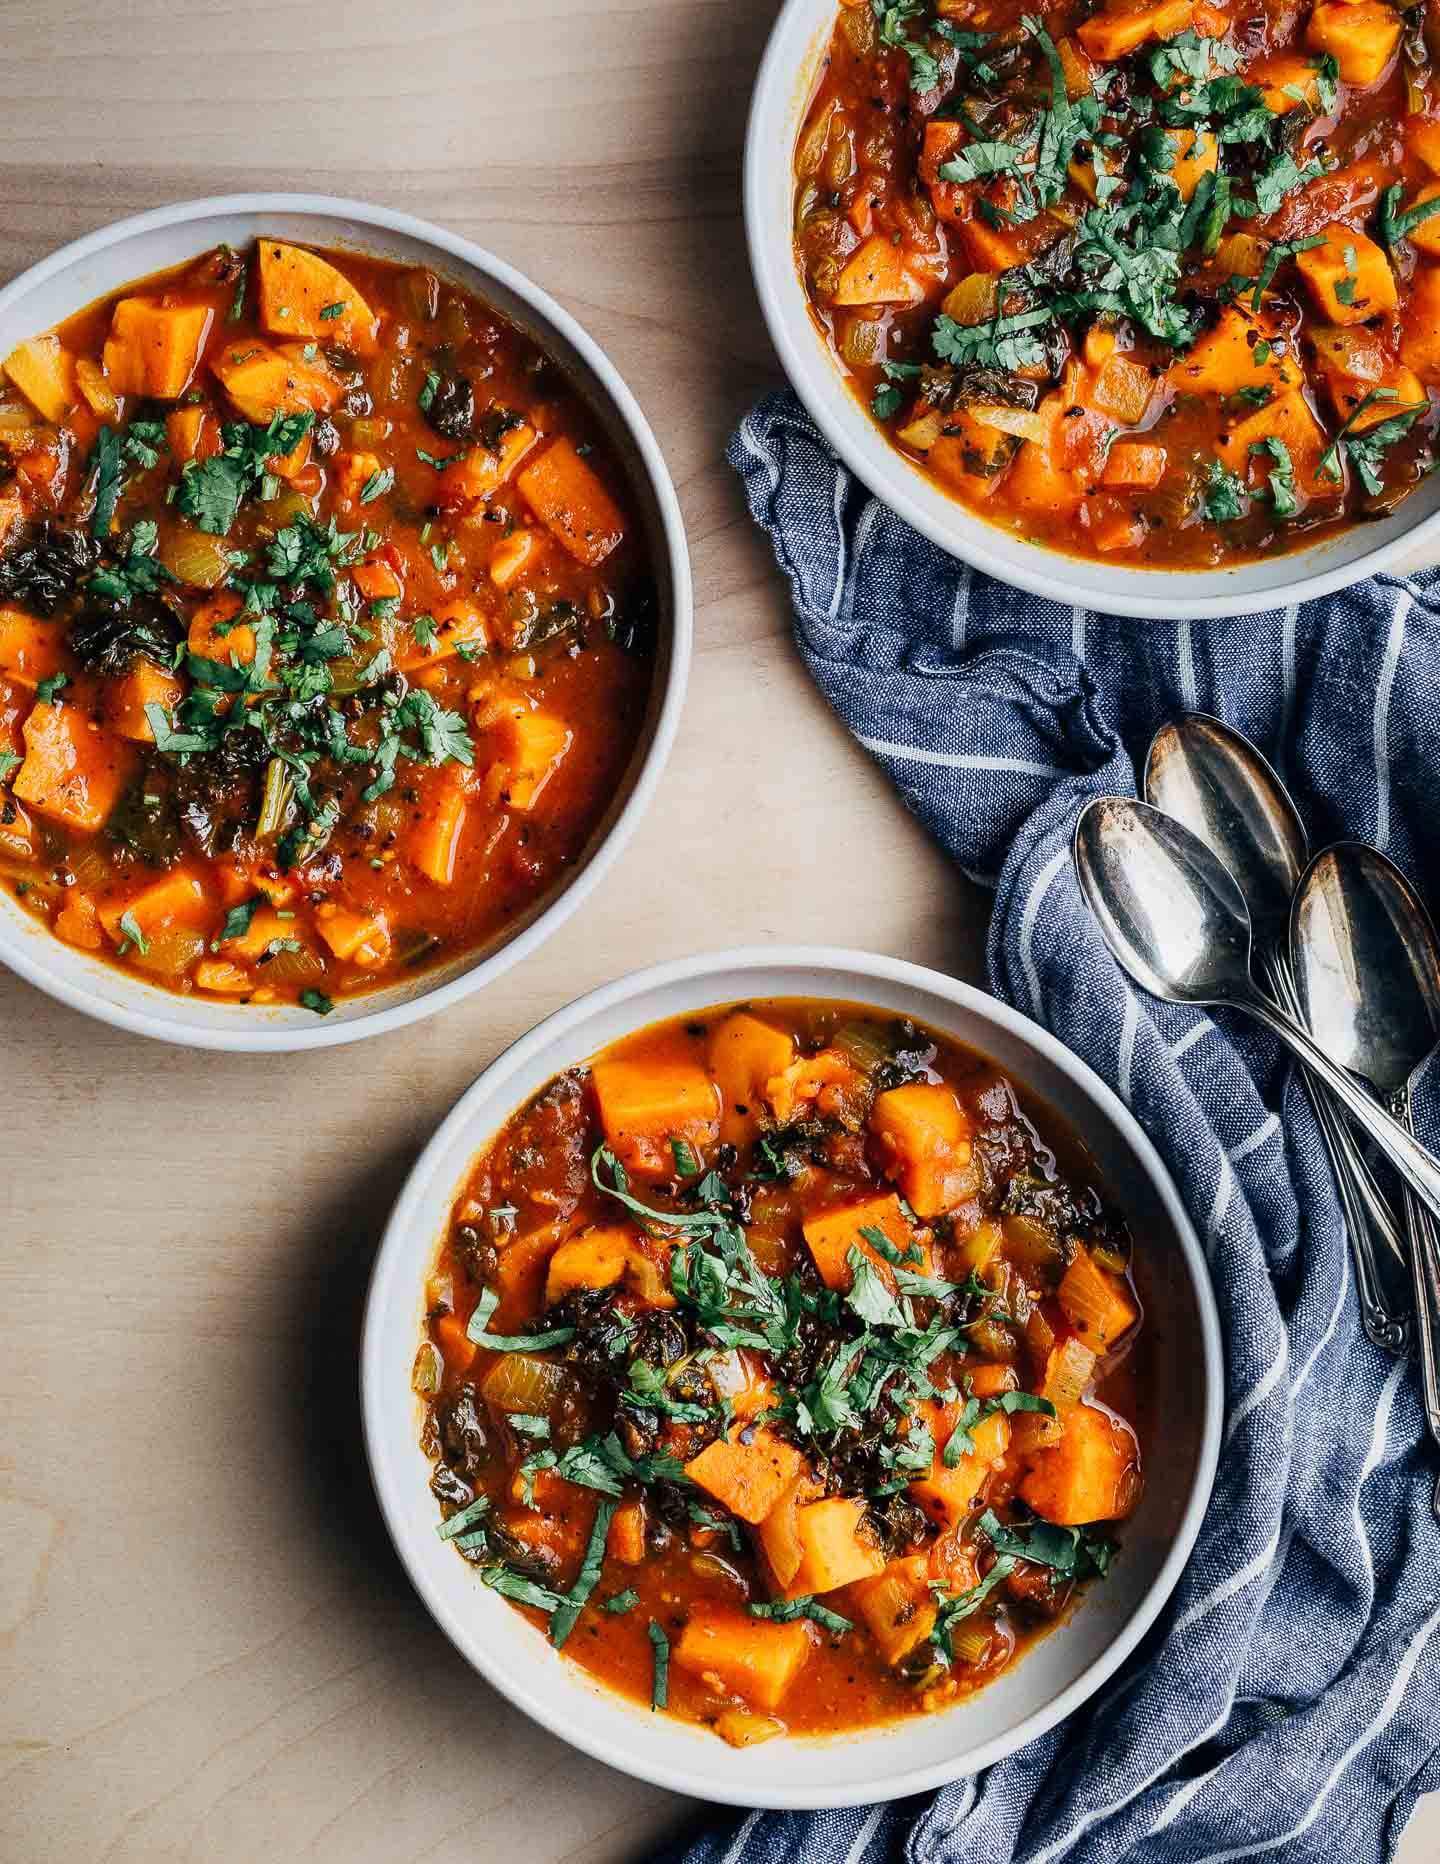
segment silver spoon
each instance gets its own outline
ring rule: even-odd
[[[1249,909],[1259,980],[1273,1000],[1319,1036],[1298,995],[1290,958],[1290,906],[1309,853],[1306,833],[1297,809],[1276,772],[1251,741],[1216,718],[1192,712],[1159,728],[1150,746],[1143,786],[1146,800],[1187,826],[1207,845],[1235,879]],[[1377,1238],[1403,1267],[1407,1260],[1393,1215],[1347,1122],[1314,1077],[1306,1072],[1303,1077],[1330,1157],[1352,1247],[1362,1322],[1369,1338],[1382,1349],[1402,1357],[1410,1350],[1410,1316],[1390,1298],[1377,1256]]]
[[[1346,841],[1320,853],[1303,875],[1292,909],[1292,944],[1298,986],[1317,1039],[1337,1062],[1370,1082],[1392,1114],[1413,1132],[1412,1088],[1440,1038],[1440,942],[1425,907],[1406,879],[1386,856],[1363,844]],[[1406,1188],[1406,1210],[1427,1421],[1433,1437],[1440,1444],[1440,1330],[1440,1242],[1429,1214]]]
[[[1250,972],[1251,928],[1244,899],[1229,872],[1191,831],[1152,806],[1131,798],[1099,798],[1082,810],[1074,832],[1073,853],[1082,890],[1115,956],[1142,987],[1161,999],[1184,1004],[1242,1010],[1272,1032],[1322,1079],[1380,1151],[1435,1215],[1440,1216],[1440,1164],[1288,1015],[1271,1004],[1255,985]]]

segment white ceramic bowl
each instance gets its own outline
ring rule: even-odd
[[[667,467],[645,417],[611,361],[563,308],[507,263],[464,239],[404,213],[334,197],[297,194],[247,194],[177,203],[115,224],[64,247],[0,289],[0,353],[132,280],[177,265],[223,241],[239,247],[264,234],[431,267],[506,315],[557,361],[605,424],[629,472],[647,530],[660,596],[660,646],[647,718],[626,778],[564,886],[543,896],[506,934],[402,985],[345,1001],[323,1019],[301,1008],[234,1005],[171,993],[61,942],[8,895],[0,892],[0,960],[38,987],[80,1011],[136,1033],[195,1047],[236,1051],[283,1051],[323,1047],[381,1034],[440,1011],[486,985],[536,948],[583,904],[624,846],[654,793],[676,733],[689,669],[693,628],[690,568],[683,522]]]
[[[377,1492],[394,1542],[425,1604],[462,1654],[503,1694],[557,1735],[614,1767],[680,1793],[752,1807],[816,1807],[868,1802],[925,1790],[978,1770],[1039,1735],[1086,1700],[1137,1645],[1162,1609],[1190,1552],[1210,1494],[1218,1451],[1223,1383],[1218,1320],[1200,1246],[1160,1159],[1129,1112],[1092,1071],[1036,1025],[985,995],[935,972],[887,958],[826,949],[776,947],[703,956],[663,965],[601,988],[552,1016],[501,1056],[463,1097],[421,1157],[397,1204],[379,1252],[367,1303],[361,1369],[364,1433]],[[1064,1116],[1085,1141],[1120,1200],[1147,1255],[1147,1320],[1158,1342],[1153,1416],[1165,1419],[1165,1439],[1150,1450],[1145,1500],[1123,1532],[1123,1552],[1108,1580],[1016,1666],[968,1703],[876,1732],[824,1741],[786,1739],[739,1752],[705,1730],[651,1713],[600,1687],[480,1580],[437,1534],[438,1506],[428,1488],[431,1466],[419,1447],[421,1412],[409,1380],[423,1325],[423,1285],[456,1197],[479,1150],[511,1113],[559,1071],[649,1022],[731,1001],[771,996],[828,997],[877,1005],[941,1029],[988,1055]]]
[[[1151,570],[1072,557],[1031,544],[981,520],[941,490],[885,440],[851,390],[812,316],[793,249],[794,152],[839,11],[837,0],[786,0],[770,37],[754,91],[745,151],[744,206],[753,275],[771,335],[791,382],[835,452],[872,493],[942,549],[995,577],[1063,604],[1149,619],[1176,621],[1278,609],[1343,588],[1426,550],[1440,548],[1440,475],[1432,475],[1393,514],[1285,556],[1206,572]]]

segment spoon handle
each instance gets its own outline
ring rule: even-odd
[[[1440,1162],[1407,1132],[1404,1126],[1381,1108],[1349,1072],[1335,1064],[1295,1021],[1270,1004],[1254,986],[1250,991],[1225,999],[1230,1005],[1248,1012],[1287,1045],[1327,1085],[1434,1217],[1440,1220]]]
[[[1415,1295],[1416,1318],[1422,1376],[1422,1392],[1427,1421],[1432,1437],[1440,1444],[1440,1314],[1440,1242],[1431,1216],[1407,1186],[1405,1190],[1405,1217]],[[1413,1132],[1413,1108],[1408,1083],[1387,1097],[1387,1110]],[[1440,1515],[1440,1487],[1436,1487],[1435,1510]]]

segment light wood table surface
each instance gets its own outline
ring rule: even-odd
[[[306,189],[367,198],[430,217],[496,250],[558,296],[609,352],[651,417],[677,483],[694,550],[699,646],[681,735],[656,807],[582,916],[485,996],[397,1036],[304,1059],[204,1056],[104,1030],[0,972],[6,1129],[0,1196],[0,1854],[8,1863],[294,1860],[639,1860],[696,1809],[581,1758],[503,1706],[429,1625],[380,1528],[358,1442],[354,1354],[363,1285],[387,1210],[418,1150],[464,1086],[519,1031],[589,987],[648,962],[721,944],[782,939],[857,944],[980,978],[986,903],[937,853],[813,691],[791,647],[785,596],[721,455],[735,419],[779,375],[750,288],[738,204],[738,160],[747,96],[775,0],[354,0],[342,10],[310,0],[0,0],[0,278],[104,222],[175,199],[240,189]],[[1440,1851],[1435,1813],[1407,1836],[1409,1864]]]

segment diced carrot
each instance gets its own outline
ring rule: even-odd
[[[646,1554],[646,1512],[643,1500],[634,1499],[621,1503],[612,1518],[607,1549],[609,1556],[624,1564],[638,1566],[644,1562]]]
[[[170,400],[177,399],[190,385],[213,320],[213,309],[207,305],[170,305],[153,299],[127,298],[117,301],[103,355],[106,375],[116,393]]]
[[[746,1011],[737,1011],[728,1016],[710,1032],[707,1058],[722,1099],[721,1138],[725,1143],[740,1144],[753,1137],[759,1128],[760,1100],[766,1082],[789,1067],[794,1058],[794,1038]]]
[[[457,455],[438,473],[435,502],[444,509],[464,508],[488,497],[509,481],[521,462],[541,437],[528,422],[522,420],[503,431],[494,450],[477,444]]]
[[[452,884],[459,847],[474,783],[473,774],[468,767],[451,762],[435,775],[422,792],[422,815],[407,834],[405,850],[407,857],[416,868],[437,884],[447,886]]]
[[[1060,1306],[1082,1340],[1099,1352],[1104,1352],[1132,1327],[1139,1317],[1139,1312],[1128,1287],[1121,1278],[1100,1268],[1084,1244],[1078,1246],[1057,1291]]]
[[[1193,22],[1195,0],[1158,0],[1158,3],[1129,12],[1107,10],[1093,15],[1078,27],[1076,35],[1086,53],[1100,62],[1115,62],[1152,40],[1171,38],[1186,30]]]
[[[762,1710],[777,1709],[811,1654],[814,1643],[814,1629],[804,1620],[787,1623],[768,1622],[728,1607],[701,1605],[694,1609],[672,1651],[673,1663],[697,1678],[716,1677],[722,1687]]]
[[[74,359],[53,334],[24,340],[6,356],[3,366],[4,373],[46,420],[56,425],[62,423],[76,399]]]
[[[158,704],[170,715],[183,696],[184,688],[181,680],[141,657],[135,661],[127,673],[107,685],[105,696],[105,719],[110,728],[132,742],[154,743],[154,735],[146,709],[147,705]]]
[[[740,1424],[726,1437],[715,1440],[684,1466],[686,1475],[740,1519],[753,1524],[761,1523],[803,1469],[803,1459],[799,1450],[766,1427]]]
[[[1060,1442],[1035,1453],[1018,1489],[1023,1500],[1040,1515],[1058,1525],[1073,1526],[1120,1518],[1131,1513],[1139,1494],[1139,1456],[1135,1438],[1128,1426],[1096,1406],[1081,1403],[1069,1416]]]
[[[368,601],[383,600],[401,596],[405,587],[397,573],[387,561],[370,561],[354,565],[350,571],[351,578],[364,599]]]
[[[621,542],[625,533],[625,518],[604,484],[566,436],[553,443],[518,475],[517,485],[533,511],[572,556],[591,569],[599,566]]]
[[[259,242],[259,308],[261,324],[274,335],[336,342],[360,354],[371,354],[376,347],[379,319],[348,278],[330,262],[303,248],[262,238]]]
[[[804,1238],[825,1285],[840,1292],[849,1291],[854,1275],[848,1259],[851,1248],[856,1249],[888,1279],[890,1271],[884,1257],[860,1233],[867,1228],[880,1232],[902,1255],[914,1242],[913,1230],[895,1195],[889,1193],[808,1213],[803,1222]]]
[[[1135,441],[1116,441],[1110,449],[1102,477],[1104,485],[1124,488],[1149,489],[1161,483],[1167,468],[1167,449],[1160,444]]]
[[[896,1181],[913,1210],[922,1218],[940,1215],[973,1194],[978,1184],[969,1121],[953,1089],[944,1084],[912,1083],[879,1094],[870,1113],[869,1126],[878,1143],[887,1175]]]
[[[335,456],[329,467],[330,481],[341,503],[349,504],[358,501],[363,490],[382,470],[381,461],[374,453],[362,450],[343,450]],[[358,571],[351,571],[368,599],[375,599],[359,582]],[[367,569],[373,566],[363,565],[358,567]]]
[[[34,688],[43,680],[53,677],[64,663],[64,625],[38,619],[17,608],[0,606],[0,673],[21,685]]]
[[[435,1334],[448,1371],[462,1376],[469,1370],[478,1349],[468,1336],[465,1326],[453,1312],[439,1316],[434,1325]]]
[[[337,958],[361,966],[372,967],[383,964],[391,948],[389,930],[383,915],[353,910],[332,902],[324,902],[315,909],[315,923],[319,934]]]
[[[922,301],[926,294],[924,284],[907,270],[901,249],[887,235],[877,234],[864,242],[851,257],[841,273],[831,300],[838,306],[885,304],[913,305]]]
[[[37,703],[23,725],[26,756],[13,781],[13,794],[43,815],[89,834],[99,829],[110,816],[134,766],[131,748],[112,734],[100,730],[79,705],[65,703]]]

